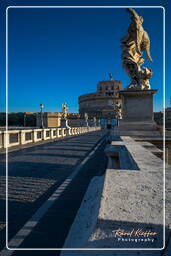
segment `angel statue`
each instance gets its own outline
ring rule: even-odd
[[[138,15],[136,11],[135,10],[131,8],[127,8],[127,10],[131,15],[131,19],[132,21],[128,29],[128,33],[125,37],[121,39],[122,47],[121,45],[122,51],[122,58],[123,68],[124,68],[131,79],[131,82],[127,89],[132,89],[130,88],[144,90],[150,89],[149,79],[150,79],[152,75],[152,71],[151,69],[146,67],[142,68],[141,67],[142,64],[144,64],[143,52],[145,49],[147,58],[152,62],[152,59],[150,53],[150,41],[149,37],[147,33],[144,29],[142,25],[143,21],[143,17]]]
[[[93,120],[94,126],[96,126],[96,122],[97,120],[95,116],[94,115]]]
[[[88,118],[88,115],[85,111],[84,116],[84,118],[87,122]]]
[[[89,118],[87,113],[85,112],[84,114],[85,124],[87,128],[89,126],[88,122],[88,118]]]
[[[115,106],[115,110],[114,108],[116,115],[117,120],[118,119],[122,119],[122,108],[120,103],[118,102],[116,102]]]
[[[113,80],[113,76],[112,72],[108,72],[109,78],[111,80]]]
[[[62,116],[65,117],[67,116],[67,112],[68,108],[66,103],[62,104]]]

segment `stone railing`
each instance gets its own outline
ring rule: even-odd
[[[74,127],[69,129],[65,128],[58,128],[38,129],[12,130],[4,131],[0,131],[0,147],[1,149],[9,147],[22,145],[30,143],[35,143],[40,141],[51,140],[64,137],[66,136],[77,135],[89,132],[96,131],[102,129],[99,127]]]
[[[163,161],[151,152],[158,152],[158,148],[148,142],[138,142],[128,136],[122,136],[106,146],[105,152],[108,157],[108,166],[103,176],[94,176],[90,183],[77,213],[66,238],[63,248],[106,248],[118,250],[130,248],[130,250],[140,248],[140,250],[149,250],[151,242],[142,242],[142,237],[134,234],[131,238],[136,239],[129,244],[128,236],[121,235],[114,231],[121,230],[141,230],[139,229],[147,230],[154,234],[157,234],[153,241],[151,247],[155,250],[161,250],[164,242],[163,231],[166,227],[165,234],[166,246],[170,247],[170,212],[171,204],[170,181],[171,177],[170,166],[166,164],[165,168],[167,180],[165,184],[167,199],[166,212],[164,212],[162,201],[164,196],[163,185]],[[60,256],[73,256],[72,254],[68,254],[66,250],[62,250]],[[76,251],[74,256],[81,256],[86,255]],[[163,226],[163,216],[165,219],[165,228]],[[127,255],[139,255],[131,253]],[[165,256],[170,256],[166,252]],[[101,239],[105,235],[105,239]],[[158,256],[163,255],[159,253]],[[127,240],[121,240],[126,238]]]

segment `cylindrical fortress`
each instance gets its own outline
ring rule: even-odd
[[[97,92],[83,95],[82,94],[79,98],[79,112],[83,117],[84,113],[88,113],[89,118],[91,118],[95,117],[99,119],[111,119],[115,118],[115,104],[117,103],[121,103],[121,99],[119,97],[119,91],[122,90],[122,85],[121,81],[117,80],[108,80],[106,81],[100,81],[97,85]]]

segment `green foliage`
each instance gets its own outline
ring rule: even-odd
[[[5,126],[6,124],[6,113],[0,113],[0,126]]]
[[[26,114],[22,112],[17,112],[19,113],[9,113],[8,116],[8,126],[18,126],[35,127],[36,125],[36,113],[30,114]],[[6,113],[0,113],[0,126],[5,126],[6,124]]]

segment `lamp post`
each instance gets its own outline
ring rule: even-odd
[[[26,112],[24,112],[24,127],[26,127]]]
[[[42,104],[40,104],[41,118],[41,128],[43,129],[44,128],[43,119],[43,111],[44,105]]]

